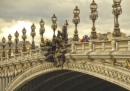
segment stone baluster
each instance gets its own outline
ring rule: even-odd
[[[116,41],[114,40],[111,41],[112,51],[115,51],[116,49]]]
[[[105,49],[105,43],[102,43],[102,51],[106,50]]]
[[[93,43],[93,51],[95,51],[95,50],[96,45],[94,41]]]
[[[119,49],[119,45],[117,40],[116,42],[116,49],[118,52]]]
[[[11,57],[11,49],[12,39],[11,41],[12,37],[9,33],[8,39],[9,39],[8,43],[9,47],[8,56],[9,60]]]
[[[76,49],[75,51],[75,44],[73,42],[71,45],[72,50],[71,53],[75,53]]]
[[[85,50],[85,44],[82,44],[82,52],[86,51]]]
[[[93,42],[91,40],[89,43],[89,51],[93,51]]]

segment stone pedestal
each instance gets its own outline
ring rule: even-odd
[[[19,54],[15,54],[15,59],[17,60],[19,56]]]
[[[28,57],[28,53],[26,52],[22,52],[22,57],[24,60]]]
[[[31,52],[31,57],[34,58],[37,54],[37,50],[36,49],[32,49]]]
[[[7,57],[1,57],[1,61],[7,60]]]

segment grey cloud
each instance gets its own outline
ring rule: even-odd
[[[51,18],[54,13],[55,13],[58,19],[57,23],[58,27],[57,29],[60,30],[65,20],[68,20],[69,24],[68,28],[68,32],[70,37],[73,36],[74,29],[74,25],[72,22],[73,14],[73,10],[77,4],[81,12],[80,14],[80,18],[81,20],[79,25],[78,26],[79,34],[82,35],[86,34],[90,34],[92,25],[92,21],[89,19],[90,9],[89,7],[92,1],[92,0],[51,0],[10,0],[10,2],[7,0],[0,0],[1,1],[0,6],[0,18],[4,19],[5,20],[3,23],[6,21],[7,22],[12,23],[12,20],[17,20],[15,21],[23,20],[27,20],[35,23],[39,23],[39,22],[42,17],[45,22],[45,25],[50,26],[51,26]],[[96,19],[96,24],[97,32],[105,33],[106,32],[112,32],[113,30],[113,26],[114,26],[113,22],[112,7],[113,1],[111,0],[95,0],[98,5],[98,12],[99,16],[97,20]],[[121,4],[123,11],[123,12],[119,17],[120,28],[125,30],[124,32],[128,34],[130,34],[127,30],[129,30],[130,29],[129,24],[130,24],[130,20],[129,16],[130,14],[130,10],[129,12],[130,5],[128,5],[130,2],[130,0],[123,0]],[[1,26],[5,26],[7,25],[3,25]]]

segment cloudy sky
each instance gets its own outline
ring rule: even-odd
[[[43,19],[45,23],[45,29],[44,38],[47,39],[47,38],[51,39],[53,34],[53,30],[51,28],[52,21],[51,20],[52,15],[55,14],[57,17],[58,18],[57,23],[58,27],[57,30],[61,30],[61,28],[66,19],[67,20],[68,20],[69,25],[68,27],[68,31],[69,37],[73,37],[74,29],[74,24],[72,23],[73,13],[73,8],[74,10],[75,6],[78,6],[80,10],[80,18],[81,20],[79,24],[78,25],[79,36],[80,38],[85,34],[90,35],[92,25],[92,21],[89,19],[90,9],[89,7],[92,1],[93,0],[0,0],[0,41],[4,35],[5,36],[7,40],[7,37],[10,33],[13,37],[13,41],[15,39],[14,34],[16,30],[18,31],[20,35],[19,38],[21,41],[22,31],[23,27],[25,27],[27,31],[28,40],[31,42],[31,38],[30,34],[31,30],[30,28],[33,22],[36,26],[36,35],[35,40],[37,45],[40,40],[39,29],[40,28],[39,23],[41,19]],[[98,5],[98,14],[99,16],[97,20],[96,21],[96,31],[101,33],[112,32],[113,30],[113,25],[114,27],[113,21],[112,8],[113,0],[95,0],[95,1]],[[119,16],[119,21],[120,27],[122,32],[127,33],[125,34],[130,35],[130,4],[130,0],[122,0],[121,6],[122,6],[123,13]]]

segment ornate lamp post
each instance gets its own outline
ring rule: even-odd
[[[97,7],[98,7],[94,0],[93,1],[90,6],[91,12],[90,16],[88,17],[92,20],[93,24],[93,25],[90,37],[92,39],[97,39],[97,35],[95,29],[96,31],[95,22],[95,21],[98,17]]]
[[[9,47],[9,50],[8,55],[10,59],[11,57],[11,49],[12,39],[11,41],[12,37],[9,33],[8,39],[9,39],[8,43]]]
[[[76,7],[73,11],[74,16],[72,21],[75,25],[75,29],[73,39],[73,41],[78,41],[79,40],[78,33],[77,26],[80,21],[80,16],[79,18],[80,11],[77,6]]]
[[[66,20],[62,27],[63,39],[65,42],[66,44],[68,40],[67,28],[68,24],[67,20]]]
[[[15,49],[15,54],[18,54],[19,53],[18,48],[18,43],[19,39],[18,38],[19,34],[16,30],[15,34],[15,38],[16,36],[15,41],[16,44]]]
[[[3,50],[2,57],[6,57],[4,47],[5,49],[6,44],[5,43],[6,40],[3,36],[2,40],[2,44]]]
[[[45,31],[44,24],[45,24],[43,20],[44,19],[41,19],[40,24],[40,30],[41,42],[40,46],[42,47],[44,45],[41,45],[45,43],[44,42],[43,34]]]
[[[35,49],[35,45],[34,38],[36,34],[35,30],[36,28],[34,24],[34,22],[32,26],[31,27],[32,32],[31,30],[32,42],[32,47],[30,48]]]
[[[25,41],[27,37],[26,34],[26,30],[27,29],[23,28],[22,33],[23,33],[22,37],[23,41],[23,52],[26,52],[27,51],[26,46],[26,45]]]
[[[121,37],[121,35],[118,21],[118,16],[122,13],[122,9],[120,5],[120,4],[122,0],[113,0],[114,3],[112,7],[113,9],[112,14],[113,12],[114,18],[114,26],[113,37]]]
[[[53,36],[53,40],[54,42],[56,36],[55,33],[56,28],[57,30],[57,25],[56,20],[57,22],[57,17],[55,15],[54,13],[51,19],[52,19],[52,24],[51,28],[52,28],[54,32]]]

